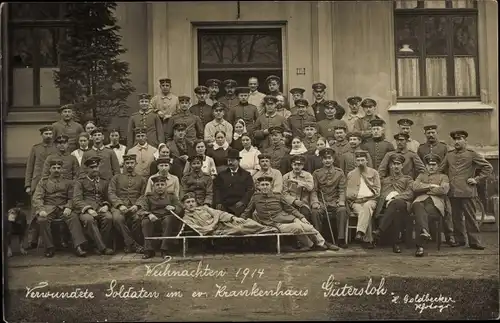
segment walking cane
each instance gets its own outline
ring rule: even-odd
[[[329,217],[329,216],[326,203],[325,204],[324,196],[322,191],[320,191],[322,199],[323,204],[325,209],[326,215],[327,220],[333,244],[336,245],[336,240],[335,240],[331,224]]]
[[[183,226],[186,225],[191,229],[193,230],[201,236],[203,236],[203,234],[199,232],[199,231],[192,227],[188,224],[179,216],[174,212],[170,210],[170,213],[176,217],[177,219],[183,223]]]

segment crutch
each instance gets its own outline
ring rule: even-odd
[[[333,244],[336,245],[336,240],[335,240],[331,224],[328,212],[326,202],[325,204],[324,196],[322,191],[320,191],[324,208],[326,213],[326,216],[330,232]]]
[[[180,232],[179,232],[178,236],[180,235],[185,225],[186,225],[191,229],[197,233],[201,236],[203,236],[204,235],[197,230],[188,224],[179,216],[174,212],[170,210],[170,213],[176,217],[179,220],[183,223],[183,225]]]

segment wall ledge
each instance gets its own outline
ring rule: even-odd
[[[388,112],[399,112],[418,111],[422,112],[429,111],[455,111],[459,112],[470,111],[491,111],[495,109],[495,107],[491,105],[485,104],[478,101],[465,101],[461,102],[399,102],[396,104],[389,107]]]
[[[56,121],[60,118],[58,112],[28,111],[15,111],[17,112],[12,111],[7,114],[5,121],[6,124],[43,124],[52,123]]]

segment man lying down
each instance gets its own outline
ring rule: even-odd
[[[227,212],[214,209],[205,205],[199,207],[196,201],[194,193],[187,193],[181,199],[184,209],[184,215],[182,219],[185,223],[203,235],[240,235],[266,233],[275,233],[279,232],[277,228],[269,226],[262,225],[251,219],[245,219],[237,217]]]

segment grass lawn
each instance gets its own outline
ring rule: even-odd
[[[6,317],[9,322],[40,322],[125,321],[149,321],[162,316],[164,321],[223,320],[257,320],[265,315],[265,319],[292,320],[307,317],[312,320],[413,319],[432,319],[436,320],[459,319],[490,319],[498,317],[499,297],[498,293],[499,287],[497,281],[489,279],[440,279],[391,277],[385,282],[386,296],[356,296],[324,298],[322,290],[312,290],[307,298],[313,298],[312,305],[305,306],[304,299],[293,299],[297,306],[295,315],[282,307],[287,296],[277,298],[267,297],[266,308],[261,308],[249,306],[248,300],[242,297],[219,299],[206,299],[208,306],[202,310],[194,310],[190,292],[193,286],[186,286],[185,295],[182,299],[139,299],[125,300],[117,298],[107,298],[103,295],[110,284],[102,284],[56,287],[50,287],[51,292],[71,292],[77,287],[94,292],[95,299],[37,299],[25,298],[26,290],[10,290],[7,294],[8,299]],[[414,297],[427,293],[432,297],[451,297],[454,301],[449,308],[444,308],[441,312],[437,309],[416,310],[415,304],[404,303],[404,296]],[[143,288],[149,291],[165,292],[169,287],[168,281],[150,282],[127,282],[137,289]],[[366,285],[366,279],[348,279],[341,282],[360,288]],[[393,303],[391,293],[400,297],[397,303]],[[222,313],[230,306],[230,317]],[[381,278],[373,277],[377,287]],[[306,301],[311,305],[311,300]]]

